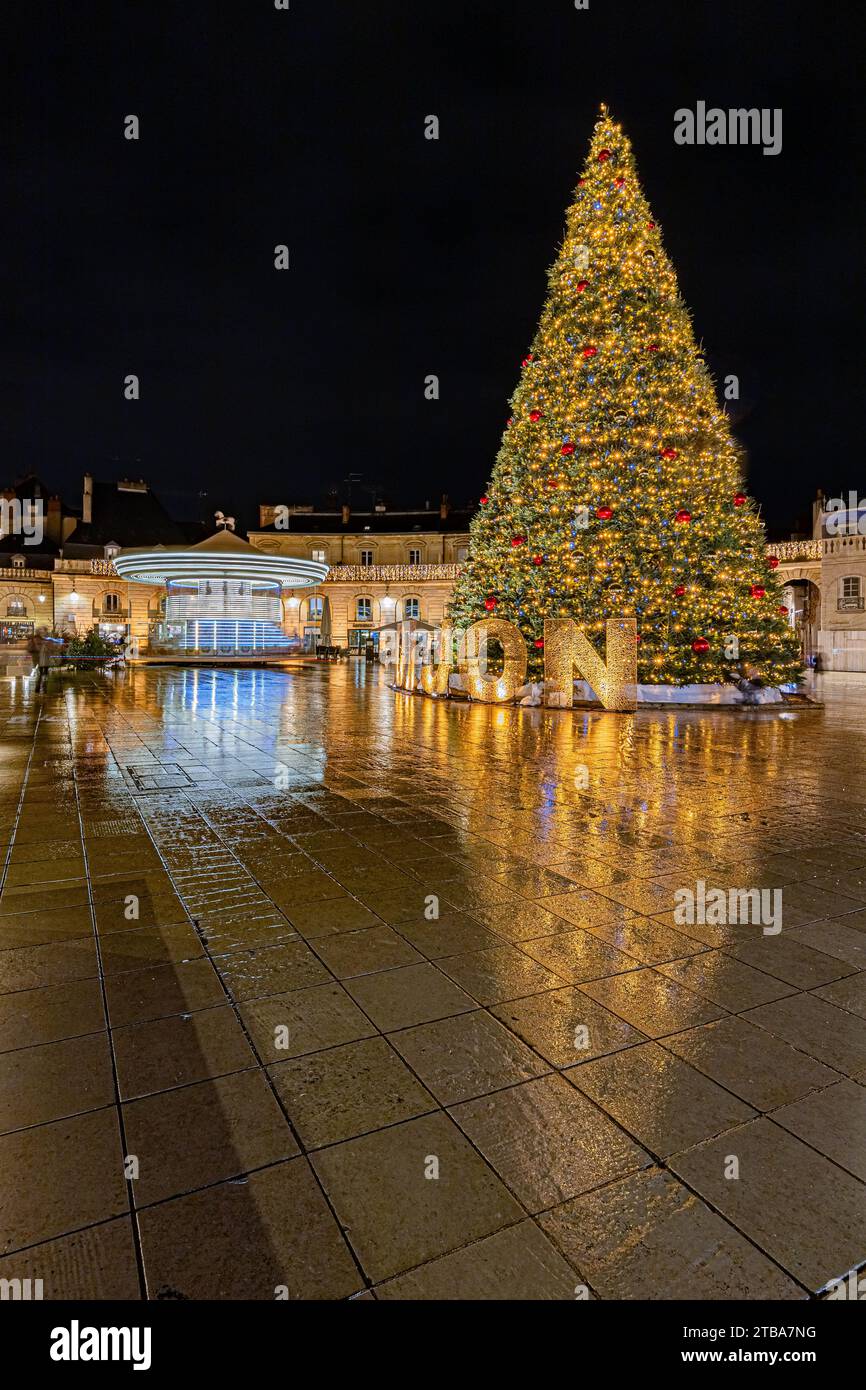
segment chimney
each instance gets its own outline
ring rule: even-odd
[[[347,504],[342,504],[342,522],[343,526],[348,526],[350,520],[351,512],[350,506]]]
[[[62,538],[62,527],[61,523],[62,515],[61,499],[57,496],[50,496],[47,501],[45,517],[45,530],[49,540],[59,545]]]
[[[84,475],[83,484],[82,517],[83,523],[88,524],[92,522],[93,477],[89,473]]]
[[[447,494],[442,494],[440,505],[440,519],[444,521],[447,519],[450,511],[450,504]]]

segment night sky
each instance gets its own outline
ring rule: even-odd
[[[830,494],[862,483],[863,117],[854,5],[819,6],[800,0],[592,1],[584,13],[569,0],[293,0],[287,14],[267,0],[35,2],[10,20],[2,161],[5,193],[2,352],[4,483],[32,470],[77,502],[81,475],[146,477],[175,515],[188,520],[221,508],[251,522],[259,502],[320,501],[352,473],[356,506],[376,488],[395,503],[477,499],[493,465],[511,393],[542,308],[546,281],[601,100],[631,136],[641,178],[717,380],[733,371],[742,384],[736,431],[749,453],[749,483],[773,532],[785,533],[821,486]],[[680,147],[673,142],[674,111],[703,100],[710,106],[783,108],[783,152],[771,158],[754,147]],[[125,374],[141,376],[141,401],[123,400]],[[289,244],[290,271],[273,269],[275,244]],[[139,142],[122,138],[127,113],[141,119]],[[440,401],[424,400],[426,374],[440,376]],[[425,115],[440,117],[439,142],[424,140]]]

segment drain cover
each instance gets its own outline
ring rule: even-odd
[[[126,771],[141,792],[152,792],[184,789],[194,784],[179,764],[146,764],[144,765],[127,765]]]

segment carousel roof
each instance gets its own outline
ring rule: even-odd
[[[280,584],[284,588],[308,587],[323,582],[328,572],[328,565],[315,561],[265,553],[243,540],[225,528],[193,546],[158,546],[147,549],[123,549],[115,556],[114,564],[118,574],[129,581],[161,585],[170,580],[229,579]]]

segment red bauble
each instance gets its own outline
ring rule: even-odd
[[[513,417],[509,417],[506,423],[509,428],[512,425],[513,421]]]
[[[648,221],[646,225],[647,225],[647,229],[654,229],[656,225],[654,221]]]
[[[526,543],[526,535],[516,535],[511,538],[511,546],[516,548]]]
[[[692,650],[696,653],[703,654],[709,651],[710,645],[707,639],[703,638],[699,638],[692,642]]]
[[[623,176],[619,176],[614,180],[616,188],[620,188],[625,184],[625,179]]]
[[[778,609],[779,613],[788,617],[789,612],[788,608],[783,604],[779,604]]]
[[[596,516],[601,520],[609,520],[613,515],[613,509],[608,506],[602,506],[596,509]]]
[[[546,479],[546,486],[550,488],[558,488],[559,484],[559,479],[554,477]]]
[[[582,354],[584,358],[592,358],[596,356],[598,349],[592,344],[585,346],[582,350]]]
[[[575,450],[575,445],[572,443],[566,443],[561,446],[561,454],[565,456],[570,456],[574,454]]]
[[[658,343],[652,343],[647,346],[647,351],[653,352],[657,352],[661,349]]]
[[[750,595],[755,598],[763,598],[766,593],[766,588],[760,585],[754,584],[750,586]]]
[[[733,506],[740,507],[746,504],[747,498],[745,494],[741,493],[736,493],[733,498]]]
[[[534,355],[530,352],[522,361],[522,366],[526,367],[525,366],[529,363],[534,360]]]
[[[534,648],[540,649],[544,647],[544,638],[539,638],[534,640]]]
[[[641,634],[639,633],[635,633],[635,638],[634,636],[635,643],[640,643],[642,639],[641,638]]]
[[[497,598],[491,595],[485,599],[484,604],[485,609],[489,612],[495,610],[497,603]]]
[[[682,584],[678,584],[674,590],[674,595],[678,597],[682,597],[686,592],[686,586]]]
[[[539,421],[542,417],[542,412],[537,409],[533,409],[529,414],[529,418],[531,422],[535,422]]]
[[[675,522],[683,524],[687,524],[691,522],[692,518],[692,514],[686,509],[679,509],[676,513],[674,519]]]
[[[768,567],[772,570],[777,569],[780,563],[779,559],[776,555],[772,555],[767,558]]]
[[[599,152],[597,158],[599,162],[604,162],[608,161],[611,157],[611,151],[605,148]]]
[[[675,460],[678,456],[678,452],[675,448],[667,447],[660,450],[660,456],[667,460]]]
[[[575,286],[576,292],[580,293],[584,292],[587,287],[589,282],[586,280],[579,280]]]
[[[487,495],[482,495],[479,500],[481,505],[483,506],[488,504],[489,499]]]
[[[578,186],[584,186],[586,181],[584,177],[580,177],[578,181]]]
[[[544,564],[544,559],[543,555],[534,555],[532,558],[532,563],[536,566],[540,566]]]

